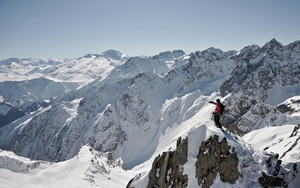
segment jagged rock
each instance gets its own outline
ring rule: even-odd
[[[277,187],[281,186],[284,180],[284,179],[279,177],[267,175],[265,172],[262,172],[262,174],[263,176],[258,179],[258,181],[264,188],[273,187]]]
[[[277,105],[271,103],[272,95],[270,95],[273,88],[289,86],[296,87],[299,83],[299,75],[300,67],[298,61],[294,59],[299,55],[298,50],[291,51],[292,46],[296,46],[296,44],[287,46],[284,46],[274,39],[273,39],[261,48],[246,49],[241,51],[238,55],[232,57],[238,64],[219,89],[221,96],[224,97],[229,94],[232,94],[223,102],[227,107],[228,114],[222,118],[222,125],[232,132],[235,132],[241,136],[253,130],[253,128],[261,128],[260,122],[264,119],[270,117],[265,124],[274,125],[280,111],[281,113],[292,114],[295,109],[290,105],[299,103],[298,100],[290,101],[286,104],[282,104],[275,109],[264,104]]]
[[[173,50],[173,52],[169,51],[159,53],[159,55],[156,55],[150,58],[154,59],[158,59],[169,60],[169,61],[175,59],[173,58],[177,58],[185,55],[185,52],[181,50]]]
[[[282,160],[279,159],[279,154],[275,153],[277,154],[270,152],[272,153],[266,153],[264,157],[268,157],[268,159],[264,161],[266,166],[264,167],[266,167],[265,171],[262,171],[262,176],[258,178],[258,182],[264,187],[293,187],[294,184],[295,186],[294,179],[295,179],[298,172],[297,165],[297,163],[293,163],[287,164],[282,165]]]
[[[271,157],[267,160],[266,161],[267,167],[270,169],[268,170],[269,174],[270,174],[274,176],[277,176],[281,168],[282,160],[278,160],[279,156],[279,154],[274,154],[270,153],[272,154],[266,154]]]
[[[296,96],[288,99],[282,103],[276,106],[276,109],[282,113],[289,115],[290,115],[298,111],[299,111],[300,101],[300,100],[299,96]]]
[[[181,67],[181,71],[187,72],[186,76],[182,80],[177,90],[177,94],[181,94],[185,90],[196,82],[198,83],[208,78],[211,79],[225,79],[226,76],[230,74],[236,65],[236,62],[228,58],[237,52],[230,52],[226,53],[220,50],[214,49],[211,48],[202,52],[198,51],[194,53],[186,64]],[[212,90],[211,86],[207,87],[205,83],[198,89],[200,89],[203,94],[211,94]]]
[[[290,151],[297,145],[299,140],[300,140],[300,135],[296,140],[287,151],[284,152],[280,158],[281,159],[282,158]]]
[[[214,137],[209,137],[202,142],[199,151],[197,158],[196,165],[196,173],[195,177],[198,178],[198,184],[205,188],[210,187],[215,179],[218,173],[220,174],[220,179],[224,182],[228,182],[234,184],[239,177],[240,174],[238,170],[238,159],[235,153],[230,153],[230,147],[227,143],[227,139],[224,137],[221,142],[218,142],[219,138],[216,134]]]
[[[240,127],[238,127],[241,123],[244,127],[246,123],[247,124],[244,119],[241,119],[242,116],[248,112],[251,108],[253,106],[258,103],[258,101],[247,96],[241,96],[240,98],[232,100],[232,101],[229,99],[226,106],[228,106],[227,110],[225,111],[226,113],[221,117],[221,121],[223,126],[228,128],[229,131],[234,132],[240,135],[246,134],[245,133],[246,131],[250,131],[248,130],[243,129]],[[252,126],[252,121],[251,124]]]
[[[296,125],[298,126],[295,126],[293,131],[289,137],[289,138],[297,135],[298,133],[299,128],[300,130],[300,124]]]
[[[292,169],[283,176],[285,176],[284,179],[283,184],[282,182],[283,187],[288,187],[289,185],[289,183],[293,182],[294,178],[295,179],[298,172],[297,165],[297,163],[294,163]]]
[[[167,188],[170,187],[179,188],[183,188],[187,187],[188,179],[187,175],[185,173],[183,176],[183,169],[182,165],[183,165],[187,162],[188,140],[187,138],[182,140],[179,138],[177,142],[177,147],[176,151],[173,151],[163,152],[163,154],[156,157],[152,165],[152,168],[149,173],[149,180],[146,188],[161,187]]]
[[[276,105],[276,109],[277,109],[282,113],[290,114],[294,113],[295,109],[292,108],[286,104],[281,104],[277,106]]]
[[[221,161],[221,165],[220,163],[221,168],[221,172],[220,177],[222,181],[227,182],[234,184],[238,178],[239,177],[239,173],[237,167],[238,163],[238,159],[235,152],[224,159],[224,161]]]

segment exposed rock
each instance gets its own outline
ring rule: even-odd
[[[300,124],[296,125],[298,126],[295,126],[293,131],[289,137],[289,138],[297,135],[298,133],[299,128],[300,130]]]
[[[258,179],[258,181],[264,188],[273,187],[277,187],[281,186],[284,180],[284,179],[279,177],[268,175],[264,172],[262,172],[262,174],[263,176]]]
[[[236,61],[229,59],[235,52],[230,52],[226,53],[218,49],[212,49],[212,48],[201,52],[199,51],[194,53],[186,64],[181,67],[181,71],[187,72],[186,76],[182,80],[177,90],[177,94],[181,94],[189,87],[196,82],[200,91],[204,94],[210,94],[213,90],[211,84],[208,88],[205,83],[199,88],[199,82],[206,79],[223,79],[231,73],[237,63]],[[214,88],[217,89],[218,87]]]
[[[297,145],[299,140],[300,140],[300,135],[296,140],[287,151],[286,150],[280,158],[283,158],[289,151],[293,150],[293,148]]]
[[[298,172],[297,165],[297,163],[294,163],[286,164],[282,166],[282,160],[279,159],[279,154],[275,153],[277,154],[270,152],[272,153],[266,153],[264,157],[268,156],[268,160],[265,160],[266,167],[265,171],[261,171],[263,176],[258,178],[258,182],[264,187],[289,187],[294,184],[293,182]]]
[[[295,179],[298,172],[297,165],[297,163],[294,163],[292,169],[285,174],[284,176],[284,180],[282,184],[284,187],[288,187],[289,186],[289,182],[290,183]]]
[[[274,39],[273,39],[261,48],[248,48],[242,51],[237,55],[231,58],[237,62],[237,65],[231,74],[219,89],[221,96],[224,97],[230,94],[223,103],[227,106],[226,113],[227,115],[222,118],[222,125],[232,132],[235,132],[241,136],[253,130],[261,127],[260,123],[267,118],[267,122],[263,123],[271,126],[276,124],[276,120],[280,112],[289,115],[295,112],[295,106],[300,102],[296,99],[280,105],[275,109],[272,107],[264,104],[276,105],[268,103],[272,96],[270,93],[274,88],[288,86],[295,87],[299,84],[300,70],[299,61],[294,58],[299,56],[298,47],[298,42],[292,45],[284,46]],[[291,48],[296,50],[291,51]]]
[[[224,182],[228,182],[234,184],[239,177],[240,174],[238,170],[238,159],[235,153],[230,153],[230,146],[228,146],[227,139],[224,137],[221,142],[218,142],[219,138],[216,134],[214,137],[209,137],[202,142],[199,151],[197,158],[196,165],[196,173],[195,177],[198,178],[198,184],[205,188],[209,188],[213,183],[218,173],[220,174],[220,179]]]
[[[226,106],[228,106],[226,110],[224,115],[222,115],[221,120],[223,126],[227,128],[230,131],[238,134],[241,135],[245,134],[245,132],[250,130],[245,130],[241,129],[239,125],[242,123],[241,121],[243,121],[242,125],[245,126],[247,120],[242,119],[241,117],[247,113],[250,109],[258,103],[258,101],[254,99],[244,95],[237,99],[237,100],[232,98],[232,97],[227,100]]]
[[[286,104],[281,104],[275,107],[282,113],[289,114],[293,114],[295,110],[295,109],[292,108]]]
[[[289,115],[293,114],[295,112],[299,111],[300,104],[300,100],[299,96],[294,96],[296,97],[293,97],[276,106],[276,110],[277,109],[282,113]]]
[[[178,150],[174,151],[163,152],[163,154],[156,157],[152,165],[152,168],[149,173],[149,180],[146,188],[161,187],[166,188],[170,187],[179,188],[183,188],[187,187],[188,182],[188,178],[186,174],[183,175],[183,169],[182,165],[183,165],[187,162],[188,140],[187,138],[182,140],[179,138],[177,142],[177,149]]]
[[[117,168],[121,169],[126,170],[126,166],[121,158],[117,159],[114,159],[111,153],[103,153],[98,151],[94,149],[91,145],[87,144],[82,148],[80,152],[83,150],[89,150],[91,159],[90,160],[90,165],[84,174],[83,180],[87,181],[92,185],[98,186],[97,185],[95,179],[95,177],[99,176],[105,179],[110,180],[111,180],[112,176],[111,169],[115,169]],[[80,153],[77,156],[78,160],[83,155]],[[86,153],[86,151],[82,152]]]

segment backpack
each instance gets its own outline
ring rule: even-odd
[[[220,115],[222,115],[224,113],[225,105],[221,104],[220,107],[221,105],[220,111]]]

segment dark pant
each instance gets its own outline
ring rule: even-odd
[[[222,126],[219,120],[219,115],[215,114],[214,115],[214,119],[216,127],[221,128],[222,128]]]

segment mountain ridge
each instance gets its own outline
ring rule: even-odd
[[[159,155],[166,151],[175,151],[177,138],[181,137],[189,139],[188,159],[187,164],[182,167],[189,178],[188,185],[198,187],[198,182],[194,176],[193,163],[196,159],[200,143],[210,136],[218,135],[220,139],[225,138],[230,139],[230,144],[237,148],[239,160],[239,172],[249,177],[237,179],[235,186],[249,186],[261,176],[260,171],[266,171],[266,176],[273,173],[274,168],[268,168],[264,162],[269,158],[262,150],[256,151],[243,140],[247,138],[248,142],[257,145],[248,132],[264,130],[270,127],[289,127],[289,133],[282,133],[283,142],[288,144],[288,137],[299,117],[297,91],[292,97],[283,94],[280,103],[277,98],[269,99],[269,93],[278,88],[293,87],[300,88],[295,84],[300,81],[297,72],[299,68],[299,42],[292,43],[286,46],[281,45],[277,40],[273,39],[262,47],[254,46],[246,47],[239,52],[234,51],[223,54],[220,49],[211,48],[202,52],[198,51],[188,56],[180,51],[174,52],[183,56],[170,56],[171,52],[163,53],[154,58],[129,57],[124,63],[116,66],[108,72],[83,86],[50,100],[49,106],[37,110],[0,129],[0,148],[13,151],[19,155],[26,156],[31,159],[58,162],[67,161],[75,157],[84,145],[88,144],[96,150],[104,152],[111,152],[114,158],[121,157],[129,168],[130,173],[136,173],[132,186],[145,188],[152,161]],[[223,126],[232,132],[237,132],[240,136],[222,132],[216,128],[210,118],[215,107],[207,102],[219,98],[226,104],[226,112],[222,118]],[[300,164],[296,154],[299,149],[298,144],[281,160],[288,166],[281,166],[282,170],[291,169],[292,163]],[[264,101],[277,102],[283,106],[272,106]],[[217,177],[214,181],[215,186],[224,185]],[[277,151],[277,146],[268,147],[267,152]],[[292,75],[285,76],[287,70],[292,71]],[[96,58],[90,54],[84,58]],[[288,156],[294,156],[293,161],[289,160]],[[295,133],[294,140],[299,133]],[[278,147],[285,147],[278,143]],[[250,171],[256,175],[249,175]],[[248,153],[244,157],[243,152]],[[293,182],[292,178],[287,181]],[[265,142],[261,145],[267,146]],[[274,143],[279,141],[274,139]],[[256,164],[261,158],[261,162]]]

